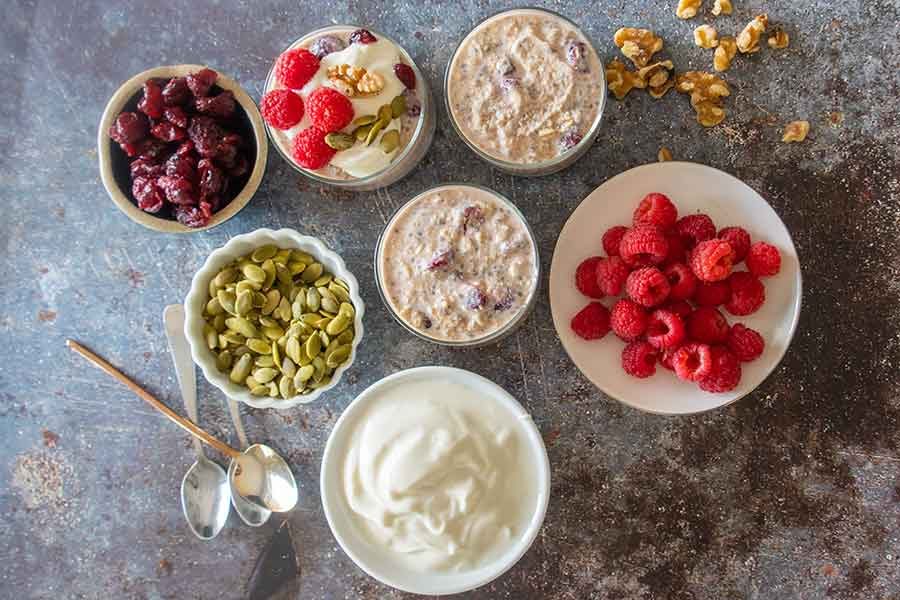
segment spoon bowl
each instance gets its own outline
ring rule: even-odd
[[[246,501],[261,508],[274,512],[288,512],[295,506],[298,500],[298,491],[296,482],[290,468],[281,456],[268,446],[261,444],[254,444],[247,448],[242,455],[234,458],[229,464],[228,477],[232,495],[241,497]]]
[[[229,502],[230,492],[226,473],[221,466],[203,456],[199,456],[183,478],[181,488],[181,496],[183,511],[190,528],[197,537],[203,540],[209,540],[217,536],[226,523],[230,509]]]

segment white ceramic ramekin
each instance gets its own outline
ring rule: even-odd
[[[329,249],[317,238],[303,235],[291,229],[274,230],[263,228],[231,238],[224,246],[213,251],[193,278],[190,289],[184,303],[186,316],[185,333],[191,348],[192,359],[201,369],[206,379],[228,397],[257,408],[270,408],[283,409],[312,402],[324,392],[338,385],[344,372],[349,369],[355,359],[358,347],[363,337],[363,319],[365,308],[359,293],[359,284],[340,256]],[[281,248],[299,249],[313,255],[329,272],[348,283],[352,302],[356,313],[354,321],[355,336],[350,357],[334,371],[330,385],[317,389],[307,395],[298,395],[288,399],[253,396],[246,387],[233,383],[226,374],[217,369],[213,353],[208,349],[203,334],[203,310],[209,299],[208,285],[211,279],[226,265],[265,244],[273,244]]]
[[[532,545],[544,521],[550,493],[550,470],[548,456],[540,433],[528,412],[504,389],[484,377],[461,369],[439,366],[427,366],[397,372],[378,381],[361,393],[340,416],[330,435],[323,454],[320,482],[320,493],[326,517],[333,534],[344,551],[363,571],[385,584],[404,591],[418,594],[443,595],[465,592],[489,583],[513,567]],[[537,488],[534,512],[524,532],[506,552],[495,560],[471,571],[428,574],[409,570],[393,559],[391,553],[370,544],[354,522],[356,518],[347,504],[342,488],[343,478],[342,470],[349,436],[353,431],[358,417],[384,388],[408,381],[435,378],[448,379],[469,387],[492,399],[511,414],[520,425],[520,432],[532,456],[533,483]]]

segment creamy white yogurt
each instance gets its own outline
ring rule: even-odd
[[[538,507],[537,468],[520,420],[529,418],[526,413],[516,414],[494,398],[446,377],[404,380],[376,392],[356,419],[348,436],[342,466],[342,493],[357,528],[370,544],[386,552],[405,567],[416,572],[460,572],[482,567],[504,554],[521,539]]]

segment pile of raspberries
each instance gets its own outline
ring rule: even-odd
[[[627,344],[622,353],[622,368],[636,378],[646,378],[655,374],[657,362],[684,380],[695,382],[706,392],[726,392],[735,388],[741,379],[741,362],[755,361],[764,351],[764,340],[758,332],[739,323],[731,325],[718,307],[735,316],[745,316],[755,313],[765,302],[765,288],[760,278],[778,274],[782,260],[776,247],[761,241],[752,242],[746,230],[733,226],[717,230],[711,218],[704,214],[692,214],[679,218],[676,206],[664,194],[650,193],[640,203],[634,213],[632,227],[614,226],[602,235],[602,245],[607,257],[595,256],[583,260],[576,270],[576,286],[585,296],[595,299],[621,296],[609,309],[599,301],[592,301],[572,318],[571,329],[585,340],[601,339],[611,330]],[[733,270],[734,265],[745,262],[747,271]]]
[[[232,131],[232,122],[237,110],[237,104],[232,92],[227,90],[216,92],[217,73],[209,69],[166,80],[150,79],[144,83],[141,97],[134,112],[121,112],[107,133],[130,160],[132,195],[138,207],[146,212],[172,216],[183,225],[195,228],[207,225],[212,215],[226,204],[226,195],[242,187],[235,180],[246,177],[250,169],[250,163],[245,155],[243,137]]]

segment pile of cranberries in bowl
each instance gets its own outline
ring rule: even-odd
[[[621,356],[622,368],[631,376],[645,378],[655,375],[657,362],[681,379],[693,382],[706,392],[728,392],[737,387],[741,377],[741,363],[756,360],[762,353],[766,344],[760,333],[740,323],[731,324],[720,309],[740,318],[754,313],[765,303],[765,287],[760,278],[778,274],[782,259],[777,248],[763,241],[752,242],[749,234],[741,227],[731,226],[718,230],[708,214],[692,214],[679,218],[676,205],[664,194],[652,193],[642,199],[634,213],[631,226],[615,226],[604,232],[601,242],[607,257],[595,256],[583,260],[576,269],[575,285],[582,294],[594,299],[573,317],[570,325],[575,334],[586,340],[600,339],[611,331],[626,343]],[[605,297],[615,298],[610,308],[597,300]],[[747,270],[734,270],[743,261]]]
[[[195,228],[206,226],[214,213],[224,207],[244,186],[251,172],[253,152],[249,149],[246,116],[231,91],[222,89],[216,85],[218,74],[212,69],[203,69],[185,76],[168,79],[147,79],[140,91],[117,117],[107,133],[124,155],[129,173],[131,197],[140,210],[165,218],[174,219],[185,226]]]

